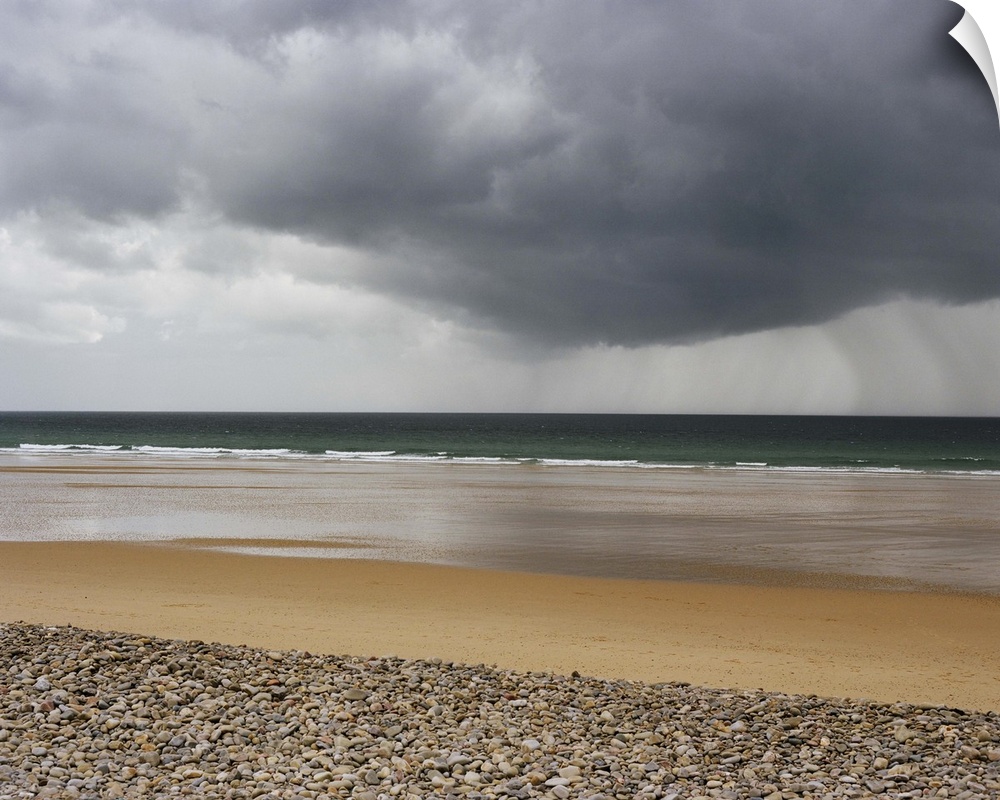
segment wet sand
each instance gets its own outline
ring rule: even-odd
[[[700,470],[657,470],[467,464],[345,463],[314,461],[132,457],[88,455],[0,456],[0,539],[150,542],[181,540],[188,546],[266,555],[307,556],[450,565],[508,571],[704,582],[1000,593],[1000,476],[973,476]]]
[[[352,655],[393,655],[501,665],[510,668],[715,686],[942,705],[1000,711],[1000,598],[969,595],[724,585],[537,575],[415,564],[304,558],[267,558],[159,545],[63,542],[45,543],[0,543],[0,607],[3,620],[78,626],[178,638]]]

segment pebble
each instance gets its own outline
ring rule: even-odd
[[[201,798],[287,800],[461,798],[587,798],[591,800],[767,798],[771,800],[861,798],[1000,798],[1000,715],[949,708],[836,700],[783,694],[528,673],[430,660],[336,657],[17,623],[0,625],[0,798]]]

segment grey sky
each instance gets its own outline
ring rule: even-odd
[[[944,0],[604,2],[132,2],[0,3],[0,368],[7,375],[0,408],[427,408],[691,411],[1000,413],[1000,131],[988,84],[949,33],[963,10]]]

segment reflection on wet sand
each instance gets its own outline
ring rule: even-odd
[[[1000,594],[1000,476],[804,472],[612,469],[526,465],[266,462],[213,462],[155,457],[137,464],[100,456],[8,456],[0,460],[0,534],[4,539],[144,542],[262,554],[433,563],[517,571],[728,583],[962,591]]]

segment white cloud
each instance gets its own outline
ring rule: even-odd
[[[55,302],[41,304],[33,318],[26,320],[0,319],[0,338],[64,345],[69,344],[93,344],[101,341],[108,333],[120,333],[126,328],[125,320],[119,317],[109,317],[92,306],[78,303]]]

